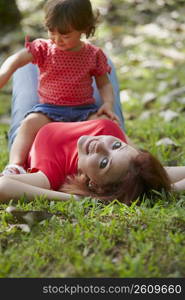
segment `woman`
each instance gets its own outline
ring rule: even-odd
[[[168,192],[173,184],[173,189],[180,190],[185,188],[185,167],[179,167],[163,168],[159,161],[148,152],[144,152],[134,148],[128,144],[126,136],[117,124],[110,120],[101,119],[72,123],[51,123],[42,127],[37,135],[30,152],[27,163],[30,173],[18,175],[7,175],[0,178],[0,197],[1,201],[5,202],[11,199],[18,199],[25,194],[28,200],[33,200],[36,196],[45,195],[48,200],[66,200],[70,199],[70,194],[96,197],[101,199],[108,200],[117,199],[129,205],[134,200],[145,193],[149,193],[152,189],[159,190],[166,189]],[[75,199],[80,198],[74,195]]]
[[[71,193],[104,197],[115,197],[116,191],[120,190],[119,185],[126,187],[125,181],[128,187],[127,173],[131,171],[133,177],[145,159],[146,153],[142,153],[127,144],[127,140],[126,136],[117,124],[109,120],[102,119],[100,120],[93,120],[84,122],[66,123],[50,123],[42,128],[37,135],[33,144],[28,158],[27,165],[31,174],[19,175],[7,175],[0,178],[0,198],[5,201],[12,198],[18,199],[25,194],[31,200],[38,195],[45,195],[51,199],[66,199],[65,195],[58,192],[59,188],[65,192],[67,188]],[[167,190],[169,186],[167,175],[161,165],[156,161],[157,165],[156,170],[156,183],[149,182],[152,187],[161,188],[164,186]],[[69,175],[74,175],[78,174],[72,187],[64,185]],[[124,197],[123,201],[128,202],[128,196]],[[139,160],[135,163],[135,159],[141,156]],[[135,198],[128,193],[130,198]],[[132,184],[136,184],[132,178]]]

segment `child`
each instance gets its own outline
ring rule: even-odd
[[[4,86],[10,77],[16,69],[31,62],[38,65],[40,72],[39,85],[38,89],[40,100],[40,104],[35,105],[32,110],[28,112],[20,127],[18,134],[12,146],[10,153],[9,165],[3,170],[3,175],[8,174],[16,174],[25,173],[24,169],[27,156],[33,141],[39,129],[46,124],[53,121],[62,121],[67,122],[87,120],[93,113],[97,112],[97,115],[105,115],[112,120],[119,121],[113,110],[114,99],[112,87],[106,73],[111,71],[105,55],[100,48],[94,46],[81,40],[81,35],[84,33],[88,37],[94,34],[97,17],[94,16],[91,4],[89,0],[48,0],[45,6],[45,25],[48,31],[49,40],[37,39],[32,42],[26,41],[26,48],[11,56],[5,61],[0,70],[0,88]],[[101,96],[103,100],[103,105],[98,109],[93,99],[92,78],[94,75]]]

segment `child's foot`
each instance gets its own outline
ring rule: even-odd
[[[25,169],[22,167],[18,165],[14,164],[9,164],[11,165],[7,165],[3,171],[0,175],[0,176],[9,175],[24,174],[26,173]]]

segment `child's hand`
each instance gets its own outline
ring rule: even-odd
[[[107,117],[113,121],[117,122],[119,125],[120,121],[117,115],[113,112],[113,108],[112,105],[108,104],[109,103],[104,103],[99,109],[97,112],[97,115],[100,116],[104,114],[108,116]]]

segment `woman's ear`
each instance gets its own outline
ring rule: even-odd
[[[89,179],[88,187],[91,192],[98,194],[102,194],[104,191],[104,189],[96,183],[94,181],[90,180]]]
[[[97,184],[91,180],[89,180],[88,185],[89,190],[93,192],[96,192],[97,186]]]

